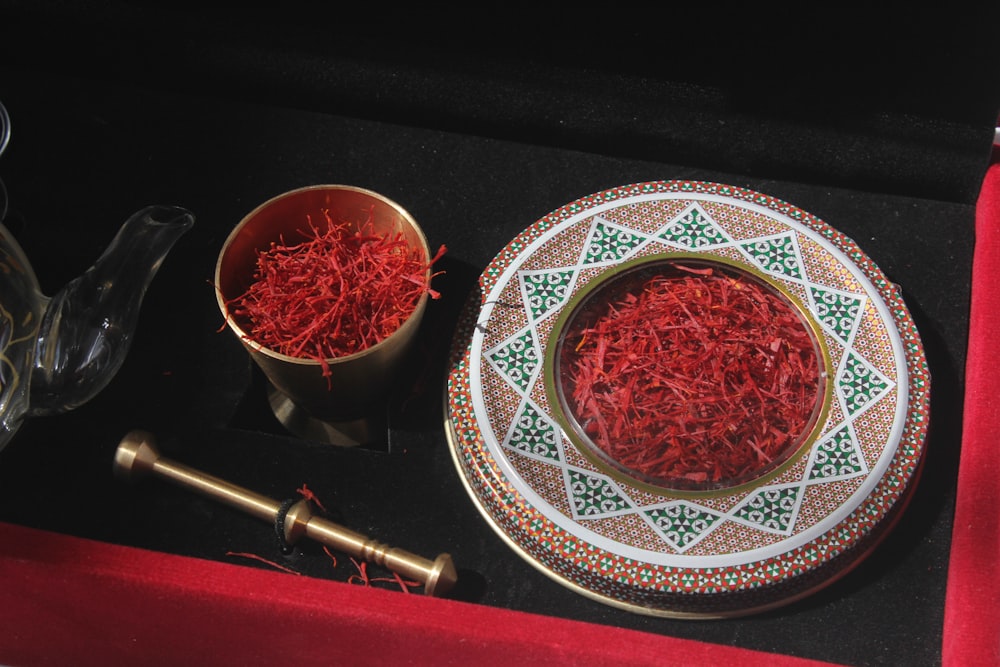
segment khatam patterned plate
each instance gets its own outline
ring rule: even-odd
[[[458,327],[447,382],[446,423],[454,461],[474,502],[498,534],[533,566],[569,588],[604,603],[644,614],[698,618],[743,615],[786,604],[831,583],[858,562],[883,536],[905,504],[919,471],[929,414],[929,376],[920,339],[898,290],[852,241],[812,215],[770,196],[732,186],[694,181],[663,181],[628,185],[584,197],[543,217],[511,241],[487,267]],[[752,483],[702,494],[651,488],[600,466],[578,449],[563,428],[546,385],[547,346],[562,312],[581,290],[624,263],[675,252],[745,267],[797,299],[821,340],[827,361],[828,402],[818,423],[791,464]]]

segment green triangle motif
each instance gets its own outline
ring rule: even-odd
[[[860,413],[877,400],[888,390],[890,383],[880,375],[866,361],[852,351],[848,356],[837,377],[837,388],[849,415],[853,417]]]
[[[506,443],[510,447],[524,453],[556,461],[560,459],[557,441],[558,434],[551,421],[531,404],[525,403],[523,408],[513,421],[511,430]]]
[[[763,489],[748,498],[737,510],[734,516],[763,529],[776,532],[787,532],[792,526],[797,509],[797,502],[800,492],[800,487],[788,487],[782,488],[773,487]]]
[[[673,221],[659,234],[659,238],[687,249],[702,248],[723,244],[729,241],[727,236],[704,211],[697,207],[693,207]]]
[[[665,540],[677,549],[682,550],[713,527],[721,517],[703,508],[685,503],[679,502],[666,507],[648,510],[644,513],[653,523]]]
[[[844,426],[817,444],[808,477],[810,480],[853,477],[864,472],[865,468],[862,464],[862,460],[848,427]]]
[[[584,264],[591,264],[601,262],[617,261],[625,257],[636,247],[643,242],[644,238],[624,228],[614,226],[602,220],[598,220],[592,230],[590,239],[585,254]]]
[[[784,234],[776,237],[757,239],[741,244],[742,250],[765,272],[798,279],[802,278],[801,267],[797,251],[797,244],[791,234]]]
[[[848,343],[852,333],[858,324],[862,314],[863,298],[857,295],[847,294],[812,286],[811,294],[815,307],[815,314],[818,320],[844,343]]]
[[[497,371],[522,392],[526,391],[531,384],[532,378],[539,363],[539,354],[535,340],[531,330],[525,330],[492,351],[488,357]]]
[[[564,269],[551,271],[525,272],[520,273],[523,297],[528,311],[534,320],[540,319],[546,314],[559,307],[568,297],[575,271]]]
[[[570,497],[575,513],[580,516],[591,517],[620,512],[629,508],[628,500],[610,481],[602,477],[587,474],[577,470],[569,470],[569,483]]]

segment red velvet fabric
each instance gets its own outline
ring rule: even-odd
[[[804,667],[824,663],[464,603],[299,576],[101,543],[0,523],[0,663],[7,665],[192,665],[364,665],[368,664],[441,665],[537,664],[556,665],[766,665],[776,667]]]
[[[972,299],[967,360],[962,451],[951,549],[943,642],[943,666],[1000,665],[1000,480],[1000,447],[997,440],[1000,429],[1000,396],[996,379],[1000,322],[1000,281],[996,278],[1000,263],[1000,164],[1000,153],[995,151],[994,160],[987,172],[977,205],[975,254],[973,260]]]

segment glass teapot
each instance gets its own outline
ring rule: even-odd
[[[129,218],[94,265],[51,298],[42,294],[38,281],[21,247],[2,223],[6,212],[6,194],[0,181],[0,451],[8,443],[26,417],[63,413],[78,407],[99,393],[117,373],[127,354],[138,318],[139,308],[148,287],[171,247],[195,223],[192,213],[174,206],[151,206],[138,211]],[[9,118],[0,104],[0,152],[1,156],[10,134]]]

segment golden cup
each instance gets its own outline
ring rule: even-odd
[[[426,264],[431,258],[425,234],[411,215],[395,202],[375,192],[354,186],[332,184],[309,186],[286,192],[265,202],[246,215],[227,238],[218,257],[215,276],[217,301],[227,325],[239,339],[270,383],[269,403],[277,419],[293,434],[341,445],[370,444],[378,435],[394,379],[411,347],[426,308],[427,291],[420,297],[415,309],[397,330],[376,344],[350,355],[325,359],[331,375],[325,377],[323,365],[318,359],[292,357],[272,350],[254,341],[229,311],[229,303],[247,291],[253,281],[259,252],[265,251],[275,242],[289,245],[307,240],[308,218],[323,220],[324,211],[359,228],[364,220],[365,231],[402,237],[411,248],[419,248]],[[430,280],[429,265],[424,279]]]

